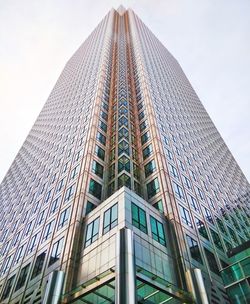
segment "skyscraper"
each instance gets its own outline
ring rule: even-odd
[[[229,303],[220,275],[220,270],[229,264],[227,251],[249,239],[249,184],[208,115],[176,60],[133,12],[120,7],[117,11],[112,9],[67,63],[48,99],[1,185],[0,246],[1,303],[8,303],[70,303],[218,303]]]

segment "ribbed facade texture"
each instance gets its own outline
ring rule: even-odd
[[[220,276],[220,270],[229,264],[227,251],[249,240],[249,214],[250,188],[248,182],[204,108],[177,61],[154,35],[132,11],[120,8],[111,10],[67,63],[54,88],[3,181],[0,187],[0,267],[1,303],[72,303],[230,303]],[[52,297],[54,284],[61,295]],[[62,278],[61,286],[53,276]],[[199,270],[200,277],[194,269]]]

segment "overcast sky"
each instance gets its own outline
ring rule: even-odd
[[[137,0],[135,1],[123,1],[123,6],[132,8],[175,57],[179,62],[215,124],[247,177],[250,178],[250,140],[249,136],[250,118],[250,0],[160,0]],[[122,2],[107,0],[40,0],[9,0],[0,2],[0,162],[0,182],[3,178],[26,137],[55,83],[66,62],[79,46],[97,25],[104,16],[112,7],[117,8]]]

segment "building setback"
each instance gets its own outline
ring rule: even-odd
[[[135,14],[132,10],[121,7],[117,10],[111,10],[67,63],[56,84],[30,132],[12,164],[0,187],[0,269],[1,303],[120,303],[230,303],[219,272],[230,264],[227,251],[249,240],[249,184],[193,89],[177,61]]]

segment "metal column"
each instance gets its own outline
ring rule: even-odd
[[[135,268],[134,255],[133,232],[129,229],[123,228],[118,231],[117,235],[116,248],[116,293],[115,304],[133,304],[137,303],[136,296],[136,281]]]

